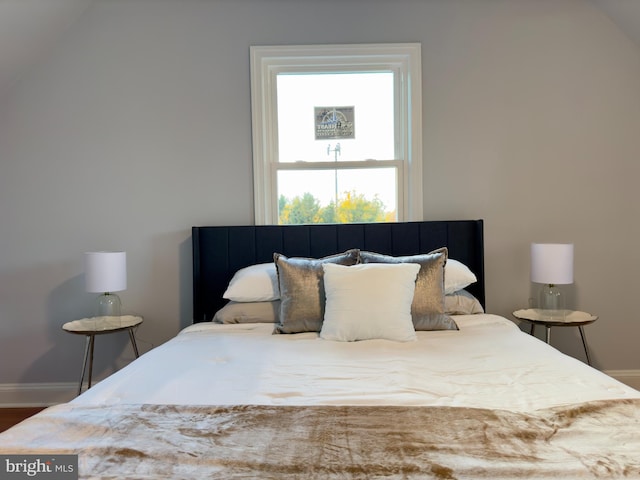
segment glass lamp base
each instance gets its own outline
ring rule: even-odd
[[[559,289],[553,284],[545,284],[542,288],[539,295],[539,309],[544,319],[562,319],[565,317],[564,298]]]
[[[121,302],[117,294],[106,292],[99,296],[97,302],[96,316],[121,316]]]

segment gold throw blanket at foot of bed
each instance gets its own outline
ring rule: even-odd
[[[128,405],[108,407],[86,407],[70,404],[54,407],[0,435],[0,453],[78,453],[80,478],[186,478],[317,479],[384,478],[421,479],[640,478],[640,400],[614,400],[544,410],[529,414],[468,408],[439,407],[347,406],[252,406],[206,407],[147,405]]]

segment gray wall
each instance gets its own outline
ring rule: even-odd
[[[485,218],[488,311],[508,316],[512,310],[528,305],[529,243],[552,241],[576,243],[574,298],[578,308],[599,314],[600,320],[587,329],[596,366],[606,369],[640,369],[635,271],[640,269],[640,229],[637,220],[640,137],[640,58],[638,47],[586,0],[324,0],[97,0],[0,101],[0,384],[76,381],[84,341],[61,330],[63,322],[90,314],[93,295],[83,291],[82,252],[99,249],[122,249],[128,252],[129,289],[121,294],[125,309],[146,317],[138,332],[142,351],[161,344],[191,322],[190,226],[198,224],[247,224],[253,221],[249,68],[249,45],[333,43],[422,42],[423,74],[424,211],[426,219]],[[98,375],[105,375],[131,359],[125,335],[99,338],[96,354]],[[581,346],[573,328],[554,331],[554,345],[581,358]]]

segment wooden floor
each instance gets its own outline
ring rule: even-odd
[[[4,431],[23,420],[43,410],[43,407],[21,407],[19,408],[0,408],[0,432]]]

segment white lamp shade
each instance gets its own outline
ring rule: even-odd
[[[126,252],[102,252],[89,252],[85,253],[85,288],[87,292],[93,292],[97,293],[112,292],[126,290],[127,286],[126,261]]]
[[[569,284],[573,283],[574,244],[543,244],[533,243],[531,246],[531,281],[536,283],[551,284]]]

